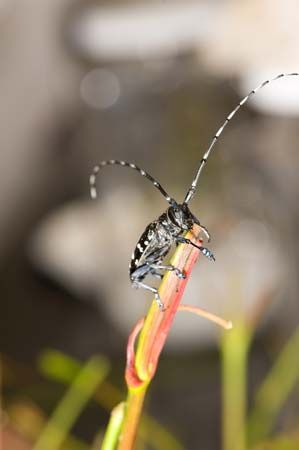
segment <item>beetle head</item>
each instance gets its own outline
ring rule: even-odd
[[[168,217],[172,223],[178,227],[182,230],[189,230],[193,227],[194,223],[200,224],[199,220],[193,215],[189,209],[187,203],[182,203],[184,204],[174,204],[168,208],[167,213]]]

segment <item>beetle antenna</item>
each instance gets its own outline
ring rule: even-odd
[[[115,160],[106,160],[101,162],[93,168],[92,172],[89,179],[90,185],[90,189],[91,199],[97,199],[96,179],[99,172],[103,167],[110,165],[119,165],[124,167],[128,167],[137,171],[141,175],[147,178],[159,191],[170,205],[176,205],[176,201],[169,196],[168,194],[160,184],[159,182],[155,180],[152,176],[145,171],[134,164],[125,161]]]
[[[263,82],[249,93],[248,95],[241,100],[235,108],[226,118],[224,122],[213,137],[211,142],[208,148],[204,154],[202,158],[198,169],[195,177],[185,197],[184,202],[186,205],[192,199],[195,193],[200,175],[208,159],[208,158],[224,129],[229,122],[235,115],[240,108],[255,94],[261,89],[267,85],[279,79],[286,77],[299,76],[299,73],[296,72],[292,73],[283,73],[276,76]]]

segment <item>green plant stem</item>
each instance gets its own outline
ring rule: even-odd
[[[108,425],[102,445],[101,450],[111,450],[115,449],[118,441],[122,423],[124,417],[125,403],[122,402],[113,409],[111,413],[111,417]]]
[[[245,429],[247,398],[247,357],[250,340],[250,331],[243,321],[234,320],[234,328],[228,333],[223,334],[221,349],[222,361],[222,418],[223,450],[246,450],[246,436]]]
[[[66,438],[72,426],[82,410],[108,372],[108,362],[103,358],[93,357],[85,364],[51,416],[34,447],[33,450],[58,450],[63,442]]]
[[[290,338],[276,360],[272,368],[259,388],[255,396],[254,405],[253,409],[249,417],[248,428],[249,444],[254,445],[261,440],[266,438],[271,431],[278,414],[287,398],[292,390],[297,385],[299,377],[299,326]]]

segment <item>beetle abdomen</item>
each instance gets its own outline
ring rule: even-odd
[[[140,238],[132,254],[129,270],[130,275],[135,271],[141,266],[146,263],[155,263],[162,260],[168,252],[171,246],[172,242],[171,236],[164,230],[164,228],[158,220],[149,224]]]

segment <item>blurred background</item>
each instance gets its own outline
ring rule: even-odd
[[[94,203],[89,197],[88,177],[94,165],[104,159],[121,159],[136,163],[156,178],[177,201],[183,200],[203,153],[226,116],[249,91],[270,76],[299,70],[298,4],[293,0],[265,0],[163,1],[1,0],[0,5],[0,120],[1,164],[0,190],[1,402],[2,448],[6,450],[41,449],[99,449],[111,408],[126,395],[123,377],[127,336],[134,324],[146,312],[152,298],[148,293],[131,289],[127,269],[133,249],[147,224],[159,216],[168,205],[150,183],[133,171],[110,166],[98,176],[99,199]],[[184,302],[195,304],[243,325],[250,335],[250,347],[244,343],[245,360],[243,369],[248,405],[244,407],[256,425],[262,411],[271,411],[268,426],[249,437],[250,449],[299,448],[298,341],[299,310],[298,297],[299,248],[296,241],[299,224],[298,196],[299,76],[276,81],[254,97],[226,128],[200,179],[200,187],[190,207],[213,236],[209,246],[217,258],[215,265],[201,257],[184,296]],[[232,450],[225,434],[227,412],[220,397],[228,380],[223,379],[225,356],[222,332],[211,324],[183,313],[177,317],[146,405],[147,415],[155,420],[137,448]],[[91,388],[77,408],[70,408],[59,447],[41,444],[50,423],[80,375]],[[256,394],[281,360],[284,365],[278,377],[281,390],[277,401],[256,399]],[[97,375],[94,385],[87,380],[91,364]],[[238,381],[238,372],[231,367],[230,385]]]

